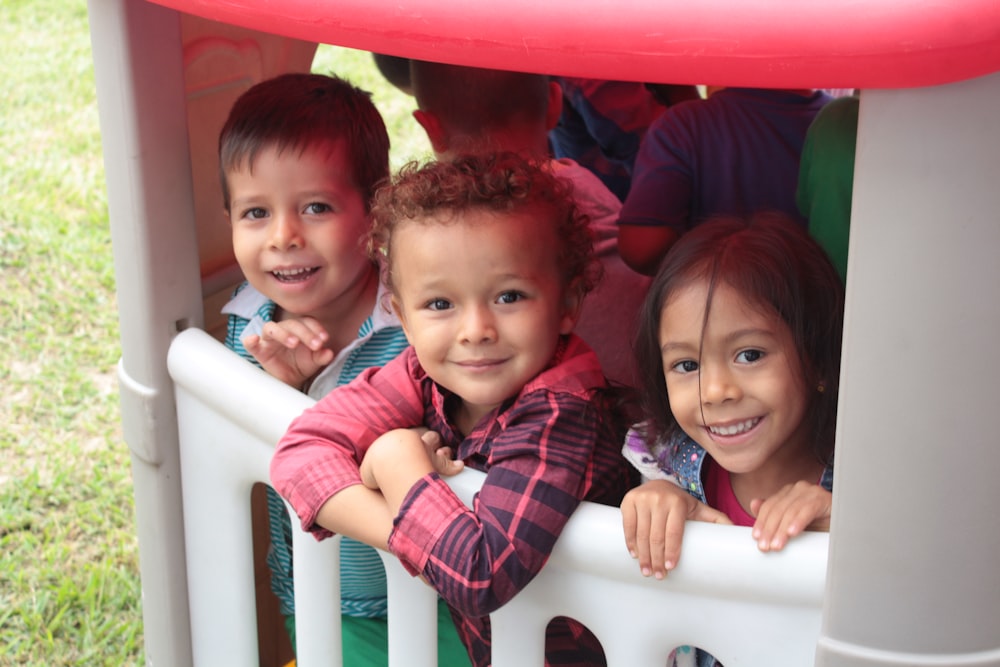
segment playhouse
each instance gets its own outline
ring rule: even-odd
[[[682,643],[705,647],[729,667],[768,665],[850,667],[921,665],[1000,666],[999,486],[1000,448],[995,434],[1000,316],[1000,4],[997,0],[577,0],[573,2],[454,2],[446,0],[88,0],[119,298],[123,355],[119,368],[124,433],[133,461],[147,663],[169,667],[267,664],[258,649],[249,507],[251,487],[265,480],[273,444],[310,400],[250,367],[218,344],[219,305],[239,278],[226,231],[207,223],[218,218],[214,140],[231,102],[251,84],[282,72],[309,70],[317,42],[421,59],[582,77],[672,83],[861,89],[838,432],[834,512],[831,533],[805,535],[780,554],[759,554],[741,529],[697,524],[687,530],[684,564],[664,582],[642,578],[625,551],[616,510],[587,504],[574,515],[544,571],[512,602],[493,615],[495,666],[542,665],[543,628],[552,615],[573,615],[595,632],[613,666],[662,665],[669,649]],[[300,534],[295,544],[300,667],[340,664],[335,543]],[[391,665],[436,665],[432,593],[388,558]],[[475,492],[476,475],[464,472],[454,482],[464,500]]]

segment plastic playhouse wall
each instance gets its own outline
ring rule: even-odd
[[[1000,536],[996,413],[1000,308],[1000,3],[995,0],[576,0],[572,2],[383,0],[88,0],[119,296],[123,356],[119,368],[124,434],[132,454],[148,665],[258,664],[249,499],[251,485],[265,479],[272,445],[309,400],[227,354],[214,339],[219,301],[239,278],[219,214],[214,140],[231,102],[250,85],[282,71],[308,70],[317,42],[423,59],[605,79],[770,87],[862,88],[850,247],[833,521],[830,535],[807,535],[782,554],[759,555],[738,528],[694,525],[685,540],[685,563],[663,583],[641,578],[625,551],[615,510],[587,505],[574,516],[544,572],[494,618],[496,666],[542,664],[540,635],[551,614],[569,614],[587,623],[604,642],[611,665],[662,665],[667,649],[681,643],[703,645],[729,666],[1000,665]],[[335,545],[299,535],[296,549],[300,666],[340,664]],[[393,665],[435,664],[430,591],[394,567],[390,557],[390,660]],[[475,491],[474,474],[455,478],[465,499]]]

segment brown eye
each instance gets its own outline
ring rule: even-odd
[[[673,364],[672,370],[682,373],[690,373],[698,371],[698,363],[693,360],[684,360]]]
[[[318,215],[330,212],[332,211],[332,207],[327,204],[320,202],[312,202],[305,207],[305,214]]]
[[[451,302],[446,299],[439,298],[428,301],[425,307],[430,310],[435,311],[441,311],[449,309],[451,306]]]
[[[763,351],[755,349],[741,351],[737,356],[737,361],[745,363],[753,363],[760,360],[764,355]]]
[[[525,296],[519,292],[515,291],[508,291],[501,294],[497,299],[497,303],[504,304],[509,304],[514,303],[520,300]]]

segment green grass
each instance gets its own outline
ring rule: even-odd
[[[5,83],[0,102],[0,389],[3,399],[0,403],[0,665],[134,665],[143,664],[141,602],[128,449],[122,440],[115,369],[120,352],[111,245],[85,0],[1,0],[0,39],[9,46],[0,60],[0,79]],[[337,73],[370,91],[385,116],[393,142],[392,165],[428,155],[427,141],[409,114],[414,102],[382,80],[367,54],[321,46],[315,70]]]
[[[324,74],[337,74],[363,89],[371,92],[373,100],[383,116],[391,139],[390,157],[393,170],[410,160],[423,160],[432,157],[431,148],[424,132],[411,115],[416,103],[412,97],[401,92],[386,82],[377,69],[369,53],[321,44],[314,60],[313,70]]]

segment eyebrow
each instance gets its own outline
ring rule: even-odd
[[[255,208],[264,208],[259,204],[260,196],[254,195],[256,196],[236,198],[232,199],[230,203],[231,208],[242,208],[247,206],[251,206]]]
[[[723,342],[730,344],[745,337],[756,336],[761,336],[772,340],[776,338],[776,334],[771,329],[757,328],[747,328],[734,331],[726,336]],[[678,350],[693,350],[701,346],[693,346],[687,343],[669,341],[660,347],[661,355]]]
[[[756,336],[762,336],[771,339],[775,339],[776,335],[773,329],[757,328],[748,328],[735,331],[725,337],[725,342],[732,342],[745,337]]]
[[[695,349],[695,347],[690,345],[686,343],[680,343],[668,342],[660,347],[661,355],[665,355],[666,353],[675,351],[676,350],[686,350]]]

